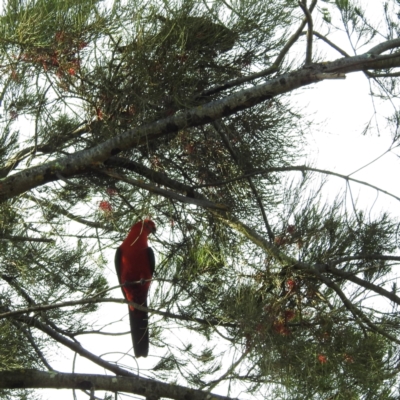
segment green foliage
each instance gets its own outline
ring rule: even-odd
[[[347,10],[349,7],[349,0],[336,0],[335,2],[337,6],[340,10]]]
[[[29,400],[40,399],[41,397],[37,394],[33,393],[35,392],[31,390],[22,390],[16,389],[18,390],[13,389],[15,390],[0,390],[0,398],[6,400],[13,400],[17,398],[17,399],[22,400]]]
[[[3,319],[0,323],[0,332],[3,344],[0,359],[0,371],[22,368],[27,365],[31,366],[36,365],[34,355],[32,352],[31,347],[23,332],[15,326],[9,321]],[[4,311],[4,307],[3,304],[1,310]]]
[[[12,44],[30,48],[33,46],[46,51],[48,47],[53,46],[58,37],[53,35],[56,32],[64,32],[64,35],[77,39],[83,32],[87,33],[91,31],[98,30],[105,21],[96,10],[98,1],[89,0],[78,1],[72,0],[63,1],[55,0],[27,0],[23,1],[13,0],[8,0],[5,5],[5,11],[0,20],[0,31],[4,41]]]

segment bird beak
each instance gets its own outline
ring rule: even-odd
[[[145,221],[144,223],[146,228],[147,229],[149,233],[153,233],[153,235],[156,231],[156,228],[153,223]]]

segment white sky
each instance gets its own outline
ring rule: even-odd
[[[315,113],[315,121],[323,123],[310,133],[313,140],[309,143],[314,146],[311,159],[315,158],[315,165],[319,168],[334,171],[344,175],[351,174],[368,164],[386,152],[391,144],[391,133],[382,117],[390,115],[394,110],[389,106],[378,106],[378,114],[375,118],[371,97],[368,95],[369,87],[367,79],[360,73],[347,74],[346,80],[325,81],[318,84],[303,97],[302,101],[309,97],[309,104],[306,110]],[[390,152],[372,164],[355,173],[352,178],[367,182],[400,197],[400,187],[396,178],[399,165],[399,160],[394,152]],[[386,195],[380,194],[381,199],[390,203],[390,208],[394,207],[396,214],[400,203]],[[376,197],[376,191],[372,189],[366,189],[362,193],[366,198]],[[361,134],[366,126],[371,120],[371,128],[365,136]],[[344,187],[343,181],[338,178],[331,177],[330,180]],[[352,187],[358,189],[359,185],[352,183]],[[376,118],[378,119],[379,131],[377,129]]]

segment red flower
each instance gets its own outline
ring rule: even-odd
[[[55,35],[55,40],[58,42],[62,42],[64,39],[65,34],[64,31],[57,31]]]
[[[18,118],[18,114],[17,111],[13,110],[11,110],[9,111],[10,119],[13,120],[14,120]]]
[[[258,332],[262,332],[264,329],[264,325],[260,323],[260,325],[259,323],[256,327],[256,331]]]
[[[344,360],[348,363],[354,363],[354,361],[353,357],[347,354],[344,354]]]
[[[189,145],[188,143],[185,147],[185,152],[188,154],[192,154],[194,151],[194,145],[189,143]]]
[[[185,53],[181,54],[179,54],[178,53],[177,58],[180,63],[185,63],[187,61],[188,57]]]
[[[72,76],[76,74],[76,72],[74,68],[69,68],[68,72],[70,76],[71,74]]]
[[[114,196],[118,194],[118,190],[115,188],[110,187],[106,189],[106,193],[110,196]]]
[[[101,109],[100,108],[96,108],[97,119],[99,120],[103,120],[103,113]]]
[[[296,229],[295,225],[288,225],[287,230],[287,231],[289,234],[293,234],[294,233]]]
[[[285,319],[288,321],[290,321],[295,318],[296,315],[294,311],[292,310],[285,310]]]
[[[107,201],[102,201],[99,203],[99,207],[103,212],[108,213],[112,212],[112,208],[110,203]]]
[[[130,105],[128,108],[128,114],[131,115],[135,115],[136,113],[136,109],[134,105]]]
[[[288,285],[289,291],[293,291],[296,287],[296,281],[292,279],[288,279],[286,283],[287,287]]]
[[[151,165],[155,168],[157,169],[161,164],[160,160],[157,156],[153,156],[150,160]]]
[[[14,81],[18,81],[18,75],[16,71],[16,70],[13,69],[11,72],[11,79]]]
[[[279,247],[279,246],[283,246],[283,245],[287,244],[287,239],[284,237],[280,236],[276,236],[274,240],[274,244]]]
[[[281,335],[286,336],[290,334],[290,333],[289,329],[285,326],[284,322],[279,321],[275,321],[274,324],[274,328],[275,332]]]
[[[325,355],[321,354],[319,354],[318,357],[318,361],[322,364],[328,363],[327,362],[327,357]]]

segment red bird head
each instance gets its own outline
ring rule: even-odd
[[[123,247],[128,246],[126,247],[131,247],[131,246],[147,248],[148,247],[147,243],[147,239],[148,235],[156,231],[155,223],[149,219],[145,219],[134,224],[131,229],[128,235],[121,245]]]
[[[143,228],[147,233],[148,234],[154,233],[156,232],[156,228],[155,224],[152,220],[146,219],[143,222]]]

